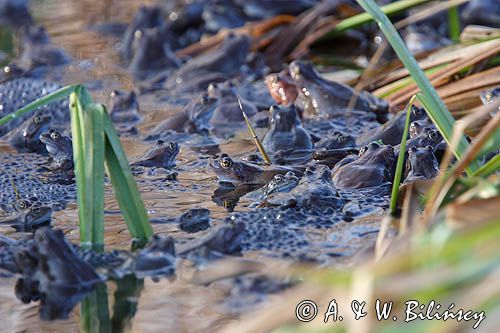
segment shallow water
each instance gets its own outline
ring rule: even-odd
[[[119,64],[119,59],[116,52],[116,41],[102,37],[88,29],[89,24],[108,21],[129,21],[141,1],[72,1],[34,1],[32,10],[38,23],[45,25],[54,44],[63,46],[76,61],[62,73],[53,73],[54,77],[61,78],[64,83],[84,83],[97,101],[107,103],[110,92],[115,89],[131,90],[134,86],[132,79]],[[238,319],[239,315],[265,299],[267,295],[233,296],[229,279],[222,279],[209,285],[193,283],[193,274],[200,274],[190,261],[181,260],[174,280],[163,279],[156,283],[146,278],[142,291],[138,297],[132,297],[132,301],[139,302],[137,312],[128,325],[132,332],[214,332],[228,323]],[[217,184],[215,175],[206,171],[198,153],[179,142],[182,148],[177,160],[178,181],[168,181],[141,176],[138,181],[144,202],[152,219],[174,217],[193,207],[203,207],[211,210],[212,226],[220,223],[232,213],[212,200]],[[38,303],[23,305],[14,295],[14,279],[0,279],[0,318],[4,324],[0,326],[0,332],[80,332],[80,308],[76,306],[68,319],[49,322],[38,319]],[[342,266],[351,264],[358,250],[373,243],[378,229],[380,208],[369,217],[348,223],[341,221],[329,227],[311,231],[308,237],[318,243],[328,243],[339,256],[332,259],[330,263]],[[112,190],[108,188],[105,205],[106,214],[105,241],[107,248],[129,249],[130,245],[128,233],[119,213],[118,205],[112,194]],[[139,96],[139,102],[142,112],[147,117],[138,129],[143,132],[168,115],[176,112],[178,107],[166,104],[159,104],[153,97]],[[74,242],[78,241],[77,215],[74,201],[70,200],[66,208],[55,213],[53,217],[53,226],[64,230],[68,238]],[[246,130],[242,128],[233,140],[220,142],[220,151],[233,155],[252,151],[254,147]],[[242,258],[235,258],[230,267],[250,267],[258,261],[270,269],[275,262],[269,258],[273,250],[247,251]],[[180,245],[201,237],[211,231],[188,234],[182,232],[173,224],[154,224],[154,232],[172,235]],[[123,143],[130,159],[140,155],[148,144],[136,138],[124,138]],[[109,312],[114,313],[116,282],[108,282]],[[235,209],[236,213],[249,210],[250,199],[241,198]],[[13,151],[7,146],[0,144],[0,154],[7,154]],[[231,271],[222,263],[215,262],[209,265],[219,265],[222,272]],[[280,262],[284,267],[292,262]]]

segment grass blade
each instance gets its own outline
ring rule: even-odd
[[[495,156],[475,172],[474,176],[480,176],[485,177],[490,175],[500,170],[500,154],[498,154]]]
[[[84,111],[84,124],[86,139],[84,146],[84,156],[85,188],[85,204],[84,208],[85,214],[85,219],[80,221],[80,226],[88,224],[89,228],[85,228],[86,233],[80,233],[80,239],[83,245],[91,245],[95,248],[99,249],[103,249],[104,241],[104,160],[105,156],[103,122],[104,107],[99,104],[92,103],[85,106]]]
[[[340,33],[349,29],[353,29],[361,26],[373,20],[373,17],[368,13],[361,13],[345,19],[337,24],[334,29],[324,34],[315,44],[318,43],[325,42],[339,35]],[[433,1],[431,0],[401,0],[386,5],[381,7],[380,10],[387,15],[392,15],[423,4]]]
[[[104,112],[103,123],[106,138],[105,141],[105,164],[107,173],[110,178],[121,210],[130,233],[139,243],[143,244],[150,238],[153,233],[152,228],[149,222],[144,204],[141,199],[139,191],[132,175],[128,161],[122,147],[115,129],[108,114]]]
[[[82,300],[80,310],[80,328],[82,332],[94,333],[111,333],[112,331],[111,323],[109,315],[108,296],[107,286],[103,283],[96,286],[96,288],[86,297]]]
[[[448,10],[448,25],[449,35],[450,39],[454,41],[455,42],[459,42],[460,38],[460,33],[461,29],[460,18],[459,14],[458,7],[453,7]]]
[[[78,96],[76,92],[72,92],[70,96],[70,103],[71,129],[72,135],[73,155],[74,167],[77,195],[78,214],[80,223],[79,224],[80,240],[87,239],[89,238],[88,223],[84,223],[81,221],[86,221],[85,209],[86,205],[85,195],[86,191],[85,170],[85,158],[83,146],[83,137],[84,125],[82,121],[83,119],[83,111],[80,107],[80,104],[78,100]]]
[[[10,114],[5,116],[0,119],[0,126],[4,125],[4,124],[29,112],[37,108],[66,97],[70,95],[79,85],[71,85],[59,89],[51,93],[32,102]]]
[[[374,18],[377,23],[403,64],[408,70],[422,93],[418,98],[424,105],[431,119],[441,133],[448,144],[450,144],[455,120],[439,97],[436,91],[408,49],[392,24],[387,17],[376,4],[373,0],[356,0],[365,11]],[[454,152],[455,155],[459,160],[469,145],[466,139],[463,135],[457,148]],[[476,162],[468,166],[467,173],[471,174],[479,168]]]
[[[397,201],[398,197],[400,184],[404,166],[404,162],[406,151],[406,144],[408,135],[408,131],[410,122],[410,116],[413,102],[416,96],[414,96],[410,101],[408,106],[407,111],[404,130],[401,140],[400,148],[398,157],[397,162],[395,174],[392,188],[390,206],[390,213],[394,216],[396,212]]]

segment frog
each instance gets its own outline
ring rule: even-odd
[[[141,279],[149,275],[153,280],[157,280],[161,276],[169,276],[173,274],[175,270],[175,259],[176,253],[175,246],[175,242],[172,237],[155,234],[151,239],[144,249],[140,250],[132,262],[130,269],[137,278]]]
[[[427,146],[433,147],[432,148],[436,157],[440,162],[448,146],[446,142],[438,130],[435,126],[431,124],[421,130],[420,134],[417,135],[408,139],[406,145],[406,152],[408,152],[410,148],[414,147],[419,148],[423,148]],[[399,153],[399,145],[394,147],[398,155]]]
[[[365,91],[357,92],[352,88],[342,83],[338,82],[329,81],[321,77],[311,63],[297,60],[290,62],[289,68],[291,76],[294,81],[305,111],[303,116],[311,118],[333,118],[346,115],[348,113],[369,118],[372,114],[376,119],[376,114],[382,115],[388,112],[388,103],[384,100],[378,98]],[[356,101],[353,105],[352,110],[348,108],[350,102],[353,97],[356,97]]]
[[[264,81],[260,79],[254,80],[245,80],[241,82],[238,82],[237,79],[233,79],[232,85],[235,87],[237,95],[243,100],[254,104],[256,108],[260,111],[267,111],[272,105],[276,104],[273,99]]]
[[[298,15],[304,11],[314,6],[318,2],[315,0],[298,0],[300,1],[292,0],[278,1],[278,2],[271,0],[237,0],[236,3],[242,6],[244,13],[251,18],[260,20],[274,17],[278,15]]]
[[[47,153],[45,146],[40,140],[39,138],[41,134],[48,130],[52,123],[52,116],[41,113],[26,119],[18,128],[14,129],[4,136],[4,139],[19,152],[24,152],[37,153],[45,156]]]
[[[274,193],[283,192],[289,192],[299,184],[300,179],[296,176],[294,172],[290,171],[283,175],[279,174],[275,175],[271,181],[262,188],[264,196],[267,197]]]
[[[265,203],[266,205],[292,207],[309,210],[313,209],[318,210],[332,209],[336,210],[342,207],[343,201],[333,184],[331,171],[329,167],[325,165],[309,165],[304,172],[303,176],[295,187],[288,192],[275,192],[267,196]]]
[[[133,45],[136,33],[140,32],[144,30],[161,26],[163,21],[162,18],[162,12],[160,6],[140,6],[134,16],[132,23],[128,27],[125,32],[123,36],[122,42],[119,48],[119,52],[122,58],[127,62],[131,60],[134,54],[134,50]]]
[[[33,232],[37,229],[43,226],[50,225],[53,209],[49,206],[34,204],[27,207],[19,212],[17,212],[13,218],[1,221],[0,222],[0,226],[9,226],[13,228],[18,232]]]
[[[22,28],[29,26],[33,24],[33,19],[30,13],[29,6],[29,1],[25,0],[6,0],[0,2],[0,25],[9,27],[17,31]]]
[[[230,124],[236,123],[243,124],[244,118],[239,105],[240,100],[243,109],[247,116],[251,117],[258,112],[257,106],[238,95],[234,84],[231,80],[226,82],[217,84],[211,83],[207,89],[208,96],[218,99],[217,105],[210,120],[210,124],[214,127],[224,126]]]
[[[414,54],[422,53],[427,52],[453,44],[452,41],[447,38],[441,36],[432,28],[424,24],[416,27],[414,26],[410,26],[404,31],[403,36],[404,40],[410,51]]]
[[[267,153],[273,154],[279,151],[307,151],[313,149],[313,144],[311,136],[303,127],[298,115],[296,107],[294,105],[286,106],[274,105],[269,109],[270,115],[268,130],[262,140],[262,143]]]
[[[267,87],[272,97],[276,103],[285,105],[286,106],[291,105],[297,99],[298,95],[297,88],[288,68],[289,67],[285,67],[281,72],[277,73],[272,73],[266,76],[265,81]]]
[[[483,105],[487,105],[491,103],[493,103],[499,99],[500,93],[500,86],[489,90],[483,91],[480,94],[480,98]],[[491,111],[490,114],[493,118],[496,114],[500,108],[500,107],[495,110]]]
[[[266,184],[277,174],[285,174],[290,171],[295,172],[299,172],[299,170],[283,166],[261,166],[246,162],[231,159],[227,154],[223,153],[217,159],[209,159],[208,168],[215,173],[220,183],[230,183],[238,186],[239,185]]]
[[[500,11],[500,4],[495,0],[471,0],[465,4],[461,16],[464,25],[474,24],[487,26],[496,28],[500,28],[500,18],[498,14]]]
[[[59,66],[68,64],[71,60],[70,56],[66,52],[65,50],[52,44],[48,35],[44,27],[42,26],[30,25],[32,26],[25,27],[22,31],[22,52],[19,60],[19,64],[27,68],[32,68],[40,65],[51,66]]]
[[[40,282],[40,291],[42,292],[48,288],[54,287],[69,288],[71,287],[81,289],[91,288],[101,280],[91,266],[76,255],[65,239],[63,232],[59,229],[55,230],[48,227],[43,227],[36,230],[34,235],[35,247],[37,252],[38,262],[38,270],[37,274]]]
[[[424,129],[425,129],[432,125],[432,123],[428,117],[423,118],[425,119],[420,120],[412,121],[409,126],[409,138],[411,139],[416,137],[423,133]]]
[[[195,244],[188,246],[180,251],[179,255],[187,255],[195,259],[199,257],[205,258],[214,256],[219,257],[222,255],[230,255],[239,254],[241,251],[241,244],[245,234],[245,224],[242,222],[228,222],[219,227],[203,238]]]
[[[135,161],[131,163],[131,166],[136,167],[142,166],[143,167],[154,167],[167,169],[175,166],[175,160],[180,150],[179,145],[175,142],[171,141],[167,142],[163,140],[158,140],[150,146],[142,156],[138,157]]]
[[[179,229],[180,229],[188,233],[194,233],[205,230],[210,228],[210,210],[203,208],[193,208],[182,214],[177,218]]]
[[[351,148],[356,147],[356,139],[351,135],[343,133],[339,131],[332,131],[323,136],[315,145],[315,149],[322,149],[331,150],[345,148]]]
[[[165,119],[148,132],[145,138],[146,140],[150,140],[158,138],[168,131],[173,131],[181,133],[187,133],[191,134],[195,133],[204,134],[208,134],[211,128],[209,122],[218,104],[218,98],[210,97],[205,91],[197,97],[192,99],[181,111],[174,115]]]
[[[312,153],[312,158],[315,163],[320,164],[326,165],[332,168],[339,162],[346,157],[350,155],[355,155],[359,153],[359,149],[354,147],[348,147],[346,148],[327,149],[323,148],[317,149]]]
[[[439,164],[437,159],[434,154],[434,150],[430,145],[425,147],[411,147],[408,151],[408,158],[406,164],[406,177],[403,183],[404,184],[412,182],[416,180],[420,180],[431,179],[437,176],[439,172]]]
[[[210,83],[214,83],[226,81],[236,76],[240,73],[240,69],[245,62],[250,45],[250,41],[248,35],[238,35],[233,33],[229,33],[217,48],[192,58],[187,61],[165,81],[163,87],[168,91],[175,94],[184,93],[196,93],[201,92],[207,89]]]
[[[205,28],[210,32],[215,33],[222,29],[231,29],[243,26],[246,20],[246,17],[241,8],[234,3],[234,1],[228,0],[212,0],[206,2],[202,15],[205,24]]]
[[[359,155],[349,155],[335,165],[332,171],[332,180],[336,187],[340,189],[360,189],[383,186],[384,187],[389,186],[392,182],[396,158],[395,151],[393,147],[389,145],[382,145],[372,142],[360,150]]]
[[[402,110],[386,123],[382,126],[374,129],[362,134],[357,141],[360,146],[368,145],[371,142],[380,140],[383,143],[387,145],[396,145],[400,143],[404,131],[406,120],[406,111]],[[410,122],[426,119],[427,115],[423,108],[412,106],[410,113]]]
[[[48,169],[54,171],[62,172],[72,170],[73,168],[73,150],[72,141],[70,137],[62,134],[58,131],[54,129],[49,129],[51,130],[45,132],[40,135],[39,139],[45,146],[49,154],[50,158],[49,165]]]
[[[170,48],[168,39],[165,32],[159,27],[136,31],[134,38],[134,47],[135,51],[131,59],[128,67],[136,79],[143,80],[153,76],[161,71],[178,69],[182,62],[176,56]]]
[[[138,100],[135,92],[132,90],[128,92],[117,90],[113,90],[110,94],[110,116],[113,122],[117,124],[135,124],[140,122],[143,118],[140,112]]]

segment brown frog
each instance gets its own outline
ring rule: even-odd
[[[371,142],[380,140],[383,143],[389,145],[396,145],[400,144],[405,127],[406,119],[406,111],[404,110],[397,114],[390,120],[382,126],[360,136],[357,141],[358,141],[359,145],[365,145]],[[424,109],[417,107],[413,106],[410,112],[410,122],[426,119],[427,115]]]
[[[131,166],[153,167],[168,168],[175,166],[175,159],[178,154],[180,150],[179,145],[175,142],[166,142],[162,140],[157,140],[153,145],[149,147],[145,153],[142,156],[138,157],[136,161],[131,163]]]
[[[439,164],[434,153],[432,146],[422,147],[423,148],[411,147],[408,151],[408,158],[406,164],[406,173],[407,175],[404,183],[412,182],[416,180],[429,179],[436,177],[439,172]]]
[[[208,88],[209,84],[215,82],[222,82],[232,78],[238,75],[241,67],[245,62],[250,43],[249,38],[245,35],[241,35],[229,34],[217,49],[200,55],[189,60],[168,78],[163,87],[170,91],[175,91],[175,93],[189,92],[190,93],[203,91]]]
[[[9,143],[20,152],[33,152],[41,154],[47,154],[44,144],[39,139],[41,134],[49,129],[52,119],[49,115],[38,114],[27,119],[17,128],[9,132],[4,138]]]
[[[272,180],[275,175],[280,174],[285,174],[290,171],[300,172],[294,169],[282,166],[274,166],[266,167],[232,159],[226,154],[222,154],[219,158],[210,160],[208,165],[209,169],[217,175],[219,182],[231,183],[235,185],[252,184],[265,184]]]
[[[211,126],[209,122],[218,104],[218,99],[210,96],[206,93],[202,93],[201,95],[193,99],[178,113],[166,119],[153,128],[146,137],[146,141],[160,137],[165,133],[169,131],[173,131],[183,133],[198,133],[202,134],[207,132],[210,130]]]
[[[348,112],[362,116],[368,116],[370,112],[381,114],[387,113],[388,107],[388,103],[364,91],[358,93],[352,88],[342,83],[329,81],[320,76],[311,63],[296,60],[291,63],[289,68],[291,76],[294,81],[305,111],[304,116],[312,118],[332,118],[344,115]],[[356,101],[353,105],[352,109],[349,109],[349,103],[354,96]]]
[[[269,109],[270,115],[268,130],[263,138],[262,143],[266,151],[273,154],[279,151],[286,151],[309,150],[313,149],[313,144],[310,134],[303,128],[297,113],[296,107],[292,105],[288,107],[275,105]]]
[[[361,149],[358,156],[352,155],[348,156],[339,162],[332,170],[332,178],[335,186],[339,188],[356,189],[374,187],[382,185],[389,185],[392,181],[396,158],[395,152],[393,147],[388,145],[380,145],[373,142]]]

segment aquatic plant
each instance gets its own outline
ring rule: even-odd
[[[129,166],[126,156],[115,129],[104,105],[93,102],[88,90],[83,85],[71,85],[62,88],[32,102],[20,109],[0,119],[0,126],[15,118],[32,111],[41,106],[69,96],[70,102],[71,128],[73,144],[75,176],[77,188],[77,196],[80,236],[81,246],[101,249],[104,245],[104,173],[105,169],[114,189],[115,195],[130,233],[136,243],[140,245],[145,243],[152,234],[152,228],[149,222],[146,211]]]

